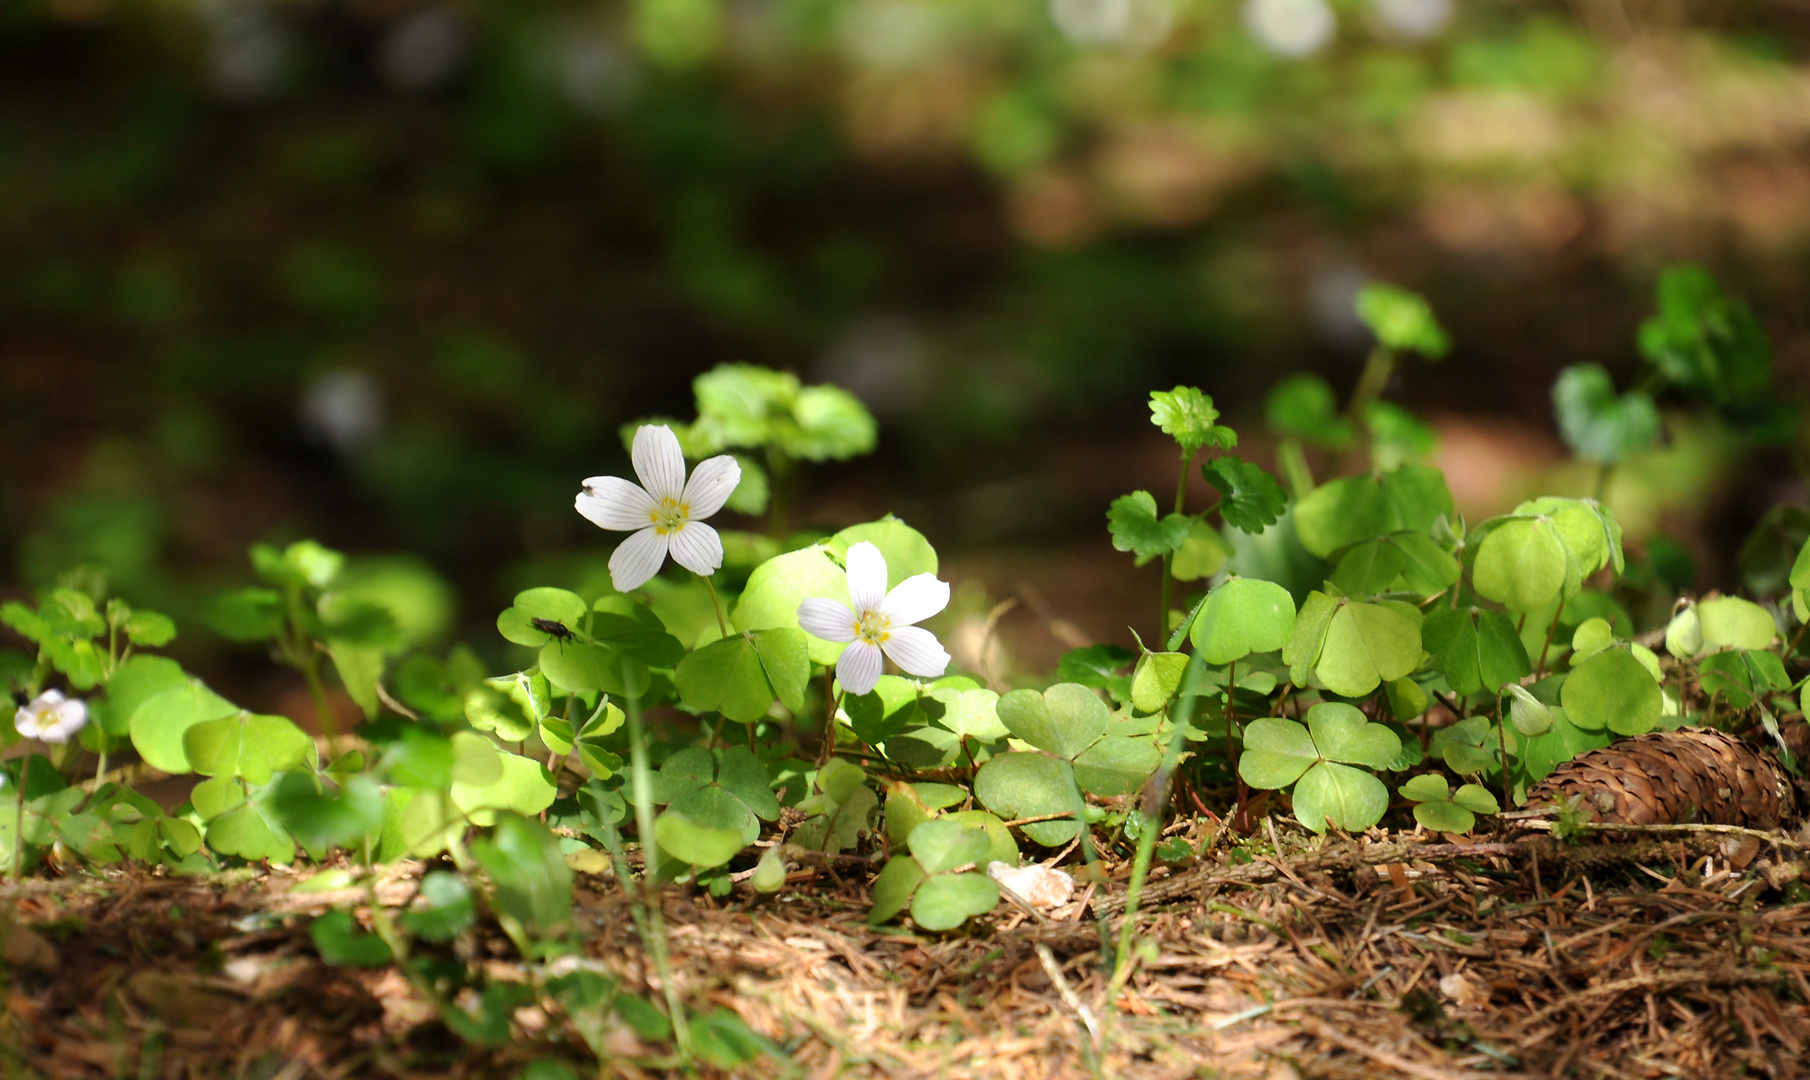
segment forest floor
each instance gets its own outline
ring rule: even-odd
[[[1361,839],[1275,836],[1283,853],[1160,868],[1138,921],[1146,943],[1124,992],[1108,1004],[1097,912],[1123,904],[1123,876],[1079,888],[1070,904],[1035,915],[1007,904],[950,936],[867,926],[865,874],[802,871],[774,898],[668,890],[665,909],[678,992],[696,1013],[729,1009],[776,1048],[729,1070],[733,1075],[823,1077],[1371,1077],[1375,1076],[1794,1077],[1810,1073],[1810,906],[1788,849],[1750,843],[1697,857],[1654,843],[1645,859],[1547,861],[1503,856],[1492,842],[1468,858],[1444,837],[1373,833]],[[325,967],[310,940],[309,919],[333,906],[407,905],[422,867],[400,863],[366,891],[295,893],[296,877],[282,870],[203,880],[124,870],[35,881],[5,892],[7,982],[0,1038],[4,1076],[177,1078],[514,1077],[532,1060],[560,1058],[579,1076],[599,1074],[593,1056],[535,1004],[516,1009],[510,1042],[494,1050],[462,1044],[396,968]],[[656,1001],[627,899],[610,878],[581,874],[576,919],[584,951],[630,989]],[[494,983],[529,978],[507,938],[481,926],[446,951]],[[662,1076],[664,1046],[645,1044],[625,1024],[607,1032],[604,1076]]]

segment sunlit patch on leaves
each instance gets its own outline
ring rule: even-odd
[[[1218,424],[1219,413],[1210,397],[1193,387],[1179,386],[1171,391],[1156,391],[1149,396],[1152,422],[1174,438],[1185,451],[1193,452],[1208,447],[1228,449],[1237,444],[1237,434],[1230,428]]]

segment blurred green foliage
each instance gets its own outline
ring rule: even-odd
[[[1278,431],[1336,454],[1361,422],[1395,464],[1424,458],[1432,435],[1393,412],[1333,413],[1378,329],[1393,347],[1442,354],[1447,334],[1383,292],[1359,320],[1351,300],[1383,277],[1428,294],[1461,351],[1413,380],[1409,406],[1482,402],[1544,427],[1552,374],[1567,364],[1597,363],[1618,378],[1646,360],[1670,379],[1657,407],[1698,398],[1787,436],[1794,421],[1763,411],[1749,379],[1762,326],[1784,357],[1798,356],[1810,123],[1801,14],[1760,8],[1701,12],[1435,0],[668,0],[386,4],[363,0],[16,0],[0,11],[0,388],[10,410],[0,433],[0,566],[33,586],[93,562],[128,594],[189,617],[198,567],[227,567],[248,542],[317,535],[350,550],[407,548],[506,597],[503,567],[593,542],[565,507],[576,479],[619,464],[617,427],[648,412],[689,416],[692,376],[731,361],[797,372],[762,436],[701,432],[725,447],[777,442],[806,463],[873,443],[821,383],[850,391],[886,426],[883,463],[896,490],[962,490],[1013,476],[1057,431],[1131,429],[1149,384],[1212,383],[1233,415],[1289,371],[1313,371],[1273,406]],[[1645,438],[1647,414],[1617,420],[1613,382],[1571,395],[1567,413],[1606,458]],[[1716,254],[1719,278],[1670,276],[1635,348],[1660,262]]]

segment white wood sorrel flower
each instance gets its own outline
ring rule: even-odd
[[[18,708],[15,715],[15,725],[18,732],[26,738],[36,738],[51,744],[64,744],[87,724],[89,710],[81,699],[68,699],[58,690],[46,690],[31,702]]]
[[[943,675],[951,658],[931,632],[913,625],[942,611],[949,601],[951,587],[928,572],[915,575],[887,592],[888,571],[884,557],[874,544],[864,541],[850,547],[845,560],[848,589],[854,608],[829,598],[803,599],[798,610],[799,625],[807,632],[824,640],[849,643],[837,663],[837,677],[844,691],[858,696],[873,691],[882,670],[883,654],[911,676],[936,677]]]
[[[612,476],[591,477],[583,481],[584,490],[575,498],[578,512],[601,528],[634,532],[617,547],[609,563],[613,585],[623,593],[643,585],[659,571],[669,553],[677,563],[705,578],[721,567],[724,553],[719,535],[702,521],[720,510],[740,482],[741,468],[731,455],[720,455],[701,462],[687,480],[684,458],[677,436],[665,425],[644,425],[637,430],[630,454],[640,485]]]

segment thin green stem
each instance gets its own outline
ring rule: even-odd
[[[1204,663],[1196,653],[1190,660],[1171,714],[1172,734],[1155,781],[1142,805],[1149,822],[1140,837],[1127,890],[1115,960],[1115,969],[1106,995],[1109,1001],[1115,998],[1132,974],[1132,940],[1135,933],[1137,910],[1152,859],[1157,836],[1161,831],[1161,812],[1167,801],[1168,789],[1190,725]]]
[[[1563,603],[1561,603],[1555,613],[1549,626],[1536,668],[1536,675],[1541,676],[1545,674],[1548,655],[1558,625],[1564,609]]]
[[[700,575],[707,587],[722,637],[726,639],[729,635],[726,621],[720,601],[714,587],[711,575]]]
[[[27,746],[23,759],[16,794],[16,809],[12,866],[12,879],[15,886],[22,880],[23,846],[25,796],[32,754]]]
[[[1599,503],[1605,499],[1614,465],[1608,462],[1599,463],[1599,469],[1593,497]]]
[[[1277,446],[1277,461],[1291,494],[1297,501],[1311,493],[1316,485],[1301,442],[1293,437],[1284,437]]]
[[[1172,575],[1174,552],[1165,552],[1162,559],[1162,575],[1160,596],[1159,641],[1167,637],[1173,579]],[[1198,449],[1183,449],[1182,464],[1175,497],[1173,513],[1180,514],[1184,511],[1186,490],[1193,462]]]
[[[649,925],[645,941],[661,984],[678,1053],[688,1061],[691,1056],[690,1037],[682,1003],[672,977],[659,885],[655,871],[658,857],[651,775],[639,699],[625,698],[631,756],[631,776],[638,834],[643,860],[642,884]]]
[[[1498,691],[1495,708],[1495,716],[1499,739],[1501,784],[1503,796],[1502,805],[1505,810],[1515,806],[1511,796],[1509,770],[1509,758],[1506,735],[1506,723],[1502,714],[1500,690]]]
[[[827,695],[826,686],[826,702],[828,702],[823,738],[816,764],[817,771],[821,771],[833,754],[837,739],[836,718],[844,692],[838,692],[832,701]]]
[[[789,524],[788,520],[794,469],[792,459],[775,444],[770,443],[766,446],[769,477],[769,533],[775,540],[784,540]]]
[[[1395,357],[1391,350],[1379,344],[1371,352],[1348,403],[1346,417],[1361,434],[1367,459],[1369,455],[1370,437],[1368,418],[1368,409],[1380,396],[1393,372]]]

